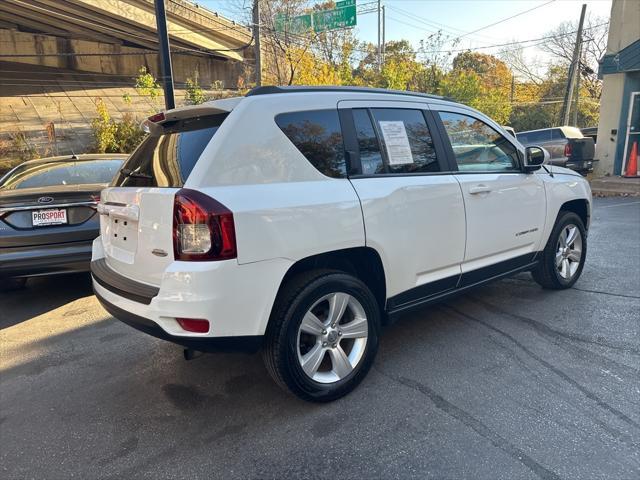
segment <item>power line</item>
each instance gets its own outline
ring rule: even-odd
[[[494,26],[530,12],[550,4],[557,0],[551,0],[547,2],[513,15],[490,24],[459,36],[457,39],[461,39],[462,38],[478,32]]]
[[[523,45],[523,48],[529,48],[541,45],[547,41],[547,40],[560,38],[575,34],[577,31],[564,32],[566,33],[550,35],[542,37],[517,41],[508,42],[478,47],[458,48],[426,51],[416,50],[409,51],[409,53],[418,54],[454,53],[459,52],[482,50],[486,49],[510,46],[519,45]],[[291,32],[287,32],[287,35],[294,39],[298,39],[302,41],[311,41],[310,37],[300,34],[296,34]],[[587,30],[598,28],[608,24],[608,22],[604,22],[584,29]],[[361,48],[354,48],[353,50],[367,53],[371,53],[369,50]],[[279,32],[272,28],[266,28],[276,35],[283,33]],[[539,42],[531,45],[524,45],[532,42]],[[518,50],[519,48],[513,49]]]
[[[416,15],[412,12],[402,9],[396,6],[388,6],[388,8],[393,10],[398,13],[413,20],[418,22],[448,33],[452,35],[459,35],[462,33],[467,33],[461,29],[436,22],[421,16]],[[491,40],[491,41],[495,41],[495,39],[484,35],[481,35],[477,37],[484,37]]]

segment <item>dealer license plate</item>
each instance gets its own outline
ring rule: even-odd
[[[43,210],[32,211],[32,224],[34,227],[39,226],[46,226],[51,225],[66,224],[68,223],[67,216],[67,209],[47,209]]]

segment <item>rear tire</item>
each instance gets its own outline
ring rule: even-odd
[[[566,289],[573,286],[582,273],[587,252],[587,237],[585,228],[581,219],[577,214],[567,211],[561,211],[540,259],[539,265],[531,272],[534,280],[545,289]]]
[[[372,365],[377,351],[380,326],[380,307],[375,297],[366,285],[357,278],[339,271],[329,270],[315,270],[298,275],[286,283],[276,300],[266,335],[263,356],[265,364],[270,374],[278,384],[304,400],[316,402],[327,402],[335,400],[349,393],[361,382]]]
[[[5,292],[18,290],[24,288],[26,284],[27,278],[9,278],[7,279],[0,279],[0,292]]]

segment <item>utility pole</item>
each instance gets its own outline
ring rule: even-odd
[[[583,4],[582,7],[574,51],[569,71],[567,86],[564,97],[561,122],[561,125],[568,125],[569,123],[571,106],[576,80],[576,75],[579,71],[580,54],[582,43],[582,34],[584,21],[586,10],[586,4]]]
[[[165,106],[167,110],[175,108],[174,91],[169,41],[165,8],[164,0],[155,0],[155,6],[156,22],[160,52],[160,63],[165,102]]]
[[[575,100],[575,105],[573,113],[573,126],[578,126],[579,101],[580,95],[581,72],[582,58],[582,45],[581,43],[580,53],[579,53],[577,69],[576,87]]]
[[[381,57],[381,4],[381,0],[377,0],[377,7],[378,29],[378,34],[377,41],[378,43],[377,48],[377,55],[378,71],[381,71],[381,64],[382,66]]]
[[[385,38],[386,32],[386,26],[385,7],[383,4],[381,8],[382,10],[382,42],[381,46],[382,52],[381,56],[382,60],[382,64],[383,66],[385,62],[386,46],[386,42]]]
[[[253,30],[255,54],[255,66],[256,86],[261,86],[262,84],[261,48],[261,29],[260,22],[261,24],[260,7],[260,0],[254,0],[253,13]]]

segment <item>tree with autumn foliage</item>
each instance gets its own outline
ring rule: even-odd
[[[454,58],[451,70],[446,74],[441,83],[441,92],[445,95],[479,110],[492,118],[497,122],[504,124],[508,123],[512,111],[510,95],[512,80],[512,73],[504,62],[491,55],[467,51],[461,53]]]

